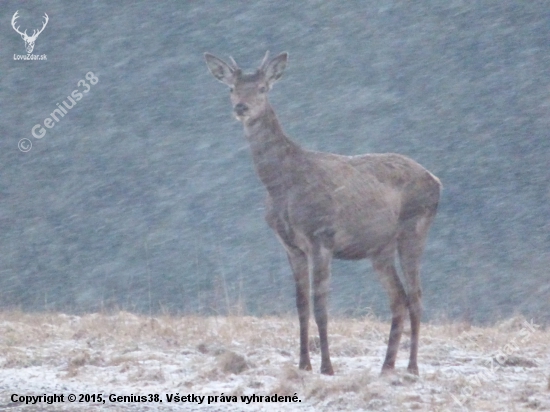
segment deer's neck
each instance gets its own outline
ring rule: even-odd
[[[298,157],[302,150],[297,144],[293,142],[285,135],[273,109],[268,103],[264,112],[261,116],[244,123],[244,129],[245,135],[250,145],[251,150],[255,167],[260,179],[266,187],[271,196],[275,198],[282,194],[288,188],[292,181],[292,173],[295,168],[295,164]]]

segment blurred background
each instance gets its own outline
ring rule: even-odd
[[[143,313],[204,314],[294,314],[294,282],[282,247],[264,221],[264,189],[256,176],[240,124],[232,118],[227,89],[209,74],[202,56],[207,51],[226,59],[231,54],[243,68],[256,69],[266,50],[291,54],[288,68],[269,96],[285,131],[305,148],[348,155],[370,152],[397,152],[414,158],[441,179],[444,187],[439,212],[430,234],[422,268],[425,320],[456,319],[485,324],[520,313],[543,324],[550,320],[550,140],[550,5],[549,1],[463,0],[289,1],[226,2],[221,0],[136,2],[72,1],[4,2],[0,14],[0,167],[0,309],[78,312],[124,309]],[[388,317],[388,299],[368,261],[333,262],[331,313],[355,317],[369,313]],[[33,126],[42,123],[75,90],[85,90],[81,82],[90,70],[100,80],[39,140],[30,133]],[[20,30],[41,28],[44,12],[50,17],[48,25],[37,39],[33,54],[48,56],[46,61],[14,61],[14,55],[26,54],[23,40],[11,27],[11,18],[18,9]],[[33,148],[26,154],[17,149],[20,138],[30,139]]]

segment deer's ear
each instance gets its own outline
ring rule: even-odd
[[[221,82],[231,87],[234,83],[234,75],[235,69],[228,64],[222,60],[211,54],[205,52],[204,56],[208,67],[213,76]]]
[[[284,52],[275,57],[266,64],[264,69],[265,76],[267,81],[270,86],[278,80],[282,75],[286,67],[288,59],[288,53]]]

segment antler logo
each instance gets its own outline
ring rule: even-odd
[[[18,11],[16,11],[12,18],[11,24],[13,28],[17,33],[21,35],[22,38],[25,42],[25,47],[28,54],[32,53],[34,48],[35,42],[40,33],[44,30],[49,20],[48,14],[44,13],[44,18],[45,20],[41,29],[38,30],[34,29],[32,35],[28,36],[26,32],[21,32],[18,25],[16,28],[16,21],[18,17]]]

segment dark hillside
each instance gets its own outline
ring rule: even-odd
[[[414,158],[443,180],[443,196],[424,259],[423,274],[426,319],[449,317],[484,322],[520,313],[546,323],[550,318],[550,139],[550,3],[543,1],[480,0],[476,2],[439,0],[414,2],[394,0],[358,2],[228,2],[219,0],[202,2],[50,1],[31,3],[4,1],[0,14],[0,136],[0,306],[34,310],[93,311],[114,307],[142,312],[199,313],[238,311],[259,315],[294,311],[294,287],[285,255],[263,219],[264,190],[255,175],[240,125],[231,117],[227,91],[208,74],[202,55],[206,50],[223,57],[233,56],[242,67],[255,68],[268,48],[274,53],[287,50],[291,59],[284,77],[270,95],[285,130],[304,147],[337,153],[398,152]],[[333,267],[332,313],[361,314],[371,309],[383,315],[388,313],[387,298],[367,262],[337,263]],[[90,71],[100,80],[39,140],[30,133],[33,126],[42,123],[65,100]],[[45,11],[50,21],[36,41],[34,54],[47,54],[47,61],[14,61],[14,54],[25,54],[24,42],[9,24],[17,9],[21,28],[39,28]],[[24,137],[34,145],[28,153],[19,152],[17,144]]]

